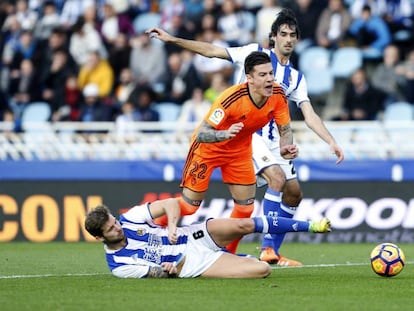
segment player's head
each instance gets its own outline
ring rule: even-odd
[[[300,32],[296,18],[292,10],[285,8],[278,13],[277,17],[273,23],[271,27],[271,31],[269,35],[269,46],[274,47],[275,45],[275,38],[284,30],[289,29],[291,33],[295,35],[298,40],[300,36]]]
[[[274,78],[273,69],[269,55],[267,53],[256,51],[248,55],[245,60],[245,72],[250,93],[253,97],[258,96],[262,98],[271,96],[273,92],[273,88]]]
[[[109,220],[109,216],[111,215],[110,210],[104,205],[98,205],[98,206],[89,212],[86,217],[85,222],[85,228],[92,236],[97,237],[102,237],[103,235],[103,227],[105,223]]]
[[[271,60],[268,54],[258,51],[254,51],[247,56],[245,60],[244,65],[245,74],[252,74],[255,68],[255,66],[268,63],[271,63]]]

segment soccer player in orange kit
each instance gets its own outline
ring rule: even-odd
[[[273,118],[280,134],[280,153],[286,159],[295,159],[298,154],[298,149],[293,143],[293,135],[290,125],[290,118],[288,104],[283,89],[274,80],[274,75],[270,57],[265,52],[255,51],[246,58],[244,66],[247,82],[230,87],[223,92],[214,103],[202,122],[195,130],[192,136],[190,148],[183,171],[181,185],[183,189],[179,202],[182,216],[194,214],[201,204],[207,190],[212,172],[217,168],[221,169],[222,179],[228,186],[234,202],[234,207],[231,214],[231,218],[249,218],[253,212],[256,189],[256,178],[252,160],[252,134],[261,128]],[[234,254],[240,240],[236,240],[227,246],[228,250]],[[156,221],[160,224],[166,225],[166,218]]]

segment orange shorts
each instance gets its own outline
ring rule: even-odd
[[[192,152],[187,158],[182,175],[181,187],[184,187],[196,192],[203,192],[207,191],[210,179],[215,168],[220,168],[223,182],[227,184],[247,185],[256,184],[256,178],[253,165],[252,157],[249,153],[244,158],[243,155],[238,155],[234,157],[228,157],[220,156],[212,158],[206,158]]]

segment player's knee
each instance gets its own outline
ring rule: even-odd
[[[270,188],[273,190],[277,191],[281,191],[285,185],[286,179],[284,172],[277,166],[272,166],[267,172],[266,170],[265,178],[267,181],[269,189]]]
[[[183,195],[178,200],[181,212],[181,216],[190,215],[194,214],[198,209],[200,206],[202,202],[202,200],[192,200]]]
[[[238,200],[234,199],[234,208],[239,216],[236,218],[249,218],[253,212],[254,208],[254,198],[249,198],[251,199],[243,200]]]
[[[289,206],[299,206],[299,205],[303,198],[303,195],[301,191],[296,191],[294,192],[284,192],[282,198],[282,202],[285,204]]]
[[[264,278],[268,277],[271,273],[272,271],[271,267],[267,262],[259,261],[256,265],[255,271],[257,279],[258,278]]]

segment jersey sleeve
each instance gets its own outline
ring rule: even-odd
[[[148,265],[122,265],[112,270],[112,274],[117,277],[122,278],[143,278],[147,276],[149,272],[150,266]]]
[[[300,108],[301,103],[305,101],[310,101],[309,97],[308,96],[307,85],[306,80],[304,75],[302,74],[297,86],[293,92],[289,94],[289,100],[294,101],[296,105],[299,109]]]
[[[226,49],[228,54],[229,55],[231,60],[234,65],[234,73],[233,78],[234,76],[233,84],[237,84],[245,82],[246,79],[244,71],[244,63],[246,58],[251,52],[259,50],[259,46],[256,42],[251,44],[246,45],[239,47],[230,47]]]
[[[274,111],[274,113],[273,117],[277,124],[280,125],[285,125],[289,123],[291,121],[290,116],[289,108],[288,104],[287,99],[283,90],[280,86],[274,86],[276,87],[276,91],[272,98],[275,102],[276,108]]]
[[[123,218],[131,222],[140,223],[148,222],[152,222],[153,219],[151,214],[149,210],[149,203],[145,203],[145,204],[134,206],[121,216],[121,218]]]

